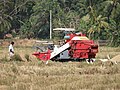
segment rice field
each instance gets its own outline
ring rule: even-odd
[[[0,47],[0,90],[120,90],[120,64],[115,65],[108,62],[103,65],[101,63],[99,60],[101,58],[106,58],[106,55],[109,54],[111,58],[119,54],[120,54],[120,49],[118,46],[117,48],[111,47],[99,47],[99,52],[96,57],[96,61],[92,64],[88,64],[85,62],[62,62],[48,61],[50,62],[46,65],[44,62],[40,61],[33,56],[32,55],[32,54],[34,51],[32,47],[30,46],[20,46],[22,47],[15,46],[15,53],[20,56],[16,58],[21,58],[22,61],[19,61],[15,60],[9,61],[8,51],[8,47],[6,46],[4,47]]]

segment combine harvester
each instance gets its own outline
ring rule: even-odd
[[[57,29],[52,29],[54,30],[69,31],[70,33],[65,35],[64,37],[65,41],[64,41],[63,45],[59,45],[59,48],[58,46],[57,48],[58,45],[53,45],[55,46],[52,49],[48,47],[48,50],[45,52],[36,52],[32,54],[34,55],[39,59],[44,61],[53,60],[57,61],[58,60],[67,60],[71,59],[74,60],[78,60],[78,59],[80,60],[85,59],[88,63],[92,61],[93,63],[93,58],[95,58],[96,54],[97,52],[98,54],[98,45],[94,43],[94,41],[93,40],[89,40],[84,34],[80,33],[74,33],[72,32],[76,30],[69,28],[55,28]]]

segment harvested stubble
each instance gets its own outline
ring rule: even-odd
[[[22,59],[26,61],[25,55],[29,55],[29,57],[31,61],[29,62],[9,61],[11,62],[0,62],[0,90],[78,90],[82,89],[87,90],[85,89],[92,90],[106,90],[104,89],[111,90],[120,90],[120,65],[112,65],[112,66],[108,64],[106,66],[102,67],[100,61],[95,60],[97,61],[92,65],[90,63],[89,65],[85,62],[63,62],[65,63],[59,62],[55,62],[51,61],[46,65],[47,64],[40,62],[42,61],[37,61],[37,59],[32,56],[33,50],[34,49],[23,47],[17,47],[19,48],[15,48],[15,52],[19,54],[22,58]],[[97,55],[98,57],[96,58],[104,58],[108,53],[113,56],[120,54],[120,52],[114,52],[114,48],[105,48],[99,47],[104,51],[100,51]],[[3,52],[6,56],[8,53],[8,48],[1,48],[0,55],[0,59],[4,57]]]
[[[12,90],[53,90],[71,90],[90,89],[94,90],[109,89],[120,89],[119,82],[120,84],[120,66],[118,65],[108,66],[105,68],[100,67],[100,66],[99,62],[96,62],[92,65],[88,65],[87,63],[83,62],[63,62],[65,63],[59,62],[54,62],[50,61],[47,66],[45,63],[39,62],[40,63],[36,62],[13,62],[14,61],[10,62],[2,63],[0,65],[0,89]]]

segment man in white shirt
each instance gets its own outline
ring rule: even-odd
[[[14,54],[14,49],[13,48],[14,42],[10,42],[12,43],[9,45],[9,50],[10,60]]]

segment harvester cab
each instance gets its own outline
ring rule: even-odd
[[[91,59],[95,58],[95,57],[98,52],[98,45],[94,43],[94,41],[93,40],[89,40],[86,36],[87,35],[82,34],[81,32],[77,33],[73,33],[74,30],[75,32],[75,29],[67,28],[57,28],[52,30],[61,30],[70,32],[71,33],[67,33],[64,37],[64,43],[61,45],[54,45],[53,43],[54,47],[53,45],[53,50],[48,49],[46,52],[36,52],[32,54],[34,55],[38,58],[42,60],[63,60],[70,59],[74,60],[78,59],[82,60],[80,59],[85,59],[89,61],[87,62],[94,61]]]

